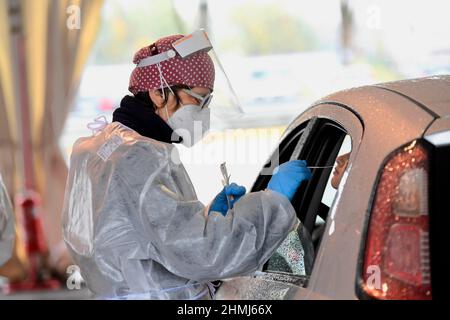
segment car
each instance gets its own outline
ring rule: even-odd
[[[216,292],[216,299],[436,299],[444,297],[450,284],[446,273],[450,268],[449,242],[450,208],[449,196],[450,184],[450,74],[370,85],[341,91],[322,98],[295,119],[287,128],[274,152],[261,171],[252,188],[253,192],[265,189],[277,164],[296,159],[305,159],[310,166],[323,166],[312,170],[312,178],[300,186],[292,202],[298,217],[307,231],[313,250],[313,264],[304,274],[268,269],[268,264],[253,274],[224,280]],[[330,188],[331,169],[338,155],[349,152],[349,160],[337,191]]]

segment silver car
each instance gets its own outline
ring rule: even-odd
[[[303,274],[287,269],[268,268],[269,262],[258,272],[250,276],[224,280],[217,291],[216,299],[429,299],[444,296],[450,280],[445,274],[450,269],[449,234],[446,230],[450,224],[450,146],[450,76],[440,76],[378,84],[345,90],[325,97],[314,104],[289,125],[279,145],[266,165],[266,169],[278,161],[282,163],[294,159],[305,159],[309,165],[315,166],[312,179],[301,185],[292,203],[309,236],[300,237],[303,242],[302,255],[306,257],[306,248],[312,248],[311,264],[306,263]],[[336,159],[347,154],[347,161],[338,186],[331,184],[336,171],[332,172]],[[261,174],[254,183],[252,191],[265,189],[271,175]]]

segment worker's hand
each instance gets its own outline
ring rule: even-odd
[[[307,166],[306,161],[302,160],[292,160],[282,164],[275,169],[272,177],[268,184],[267,189],[275,191],[284,195],[291,201],[295,194],[298,188],[303,181],[310,179],[312,175],[310,170]]]
[[[213,211],[220,212],[224,216],[226,216],[228,209],[232,209],[234,205],[246,192],[245,187],[237,185],[236,183],[232,183],[228,186],[223,188],[221,192],[216,196],[211,204],[209,210],[209,214]],[[227,196],[230,196],[230,202],[231,208],[228,208]]]

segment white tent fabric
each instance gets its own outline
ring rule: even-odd
[[[23,190],[24,182],[22,164],[22,155],[24,143],[21,131],[20,103],[27,99],[30,116],[30,129],[34,187],[42,197],[44,230],[54,265],[64,252],[61,236],[61,213],[67,170],[58,142],[79,85],[81,74],[95,39],[100,21],[100,13],[103,0],[9,0],[0,2],[0,114],[0,171],[3,175],[5,184],[12,197]],[[21,27],[25,49],[25,63],[26,77],[21,78],[18,70],[20,64],[14,55],[14,48],[17,44],[14,37],[17,17],[22,23]],[[21,80],[26,82],[28,93],[20,92]],[[19,12],[10,9],[18,4]],[[20,247],[16,247],[16,255]]]

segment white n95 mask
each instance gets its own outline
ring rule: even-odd
[[[184,105],[179,109],[168,119],[168,123],[175,133],[182,137],[182,144],[188,147],[192,147],[196,143],[202,139],[208,132],[210,128],[210,108],[201,108],[197,105]]]

